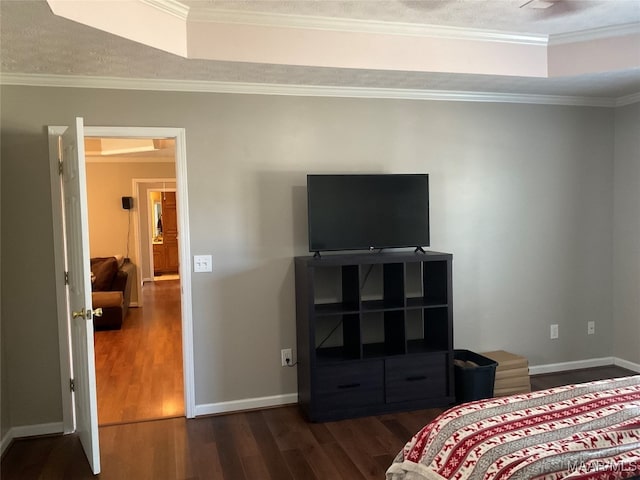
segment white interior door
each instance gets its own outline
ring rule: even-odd
[[[62,136],[63,182],[64,216],[68,280],[68,302],[70,319],[73,375],[74,379],[74,399],[76,422],[76,430],[94,474],[100,473],[100,464],[95,365],[89,250],[88,221],[84,145],[84,127],[82,118],[76,118]]]

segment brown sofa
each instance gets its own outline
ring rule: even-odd
[[[102,316],[93,318],[94,330],[105,330],[120,329],[125,318],[129,307],[133,280],[135,275],[135,267],[127,258],[120,260],[115,257],[97,257],[91,258],[92,288],[92,299],[93,309],[102,308]]]

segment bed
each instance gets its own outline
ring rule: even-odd
[[[442,414],[416,434],[399,453],[386,473],[386,480],[546,479],[640,479],[640,375],[629,377],[566,386],[524,394],[478,401],[455,406]]]

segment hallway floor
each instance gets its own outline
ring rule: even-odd
[[[182,363],[182,341],[179,279],[148,283],[143,288],[143,308],[130,308],[121,330],[95,332],[95,351],[99,426],[179,416],[184,416],[184,393]]]

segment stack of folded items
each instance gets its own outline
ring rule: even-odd
[[[480,354],[497,362],[498,364],[495,375],[494,396],[497,397],[531,392],[531,388],[528,365],[528,360],[524,357],[513,354],[505,351],[500,350]]]

